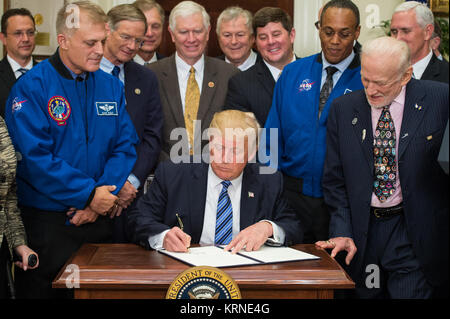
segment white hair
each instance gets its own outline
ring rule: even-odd
[[[417,23],[423,28],[424,28],[429,24],[435,25],[434,24],[434,17],[432,12],[425,4],[417,2],[418,1],[408,1],[402,3],[395,8],[394,13],[401,12],[403,12],[415,9]]]
[[[182,1],[172,9],[169,18],[169,26],[171,30],[176,30],[176,17],[186,17],[191,16],[198,13],[202,13],[204,27],[207,29],[210,25],[210,17],[203,6],[195,2],[191,1]]]
[[[370,40],[363,45],[361,49],[361,58],[365,55],[375,56],[392,59],[398,61],[399,68],[399,72],[402,76],[404,74],[411,64],[411,57],[410,50],[407,44],[403,41],[398,40],[392,37],[386,36]]]
[[[219,36],[220,32],[220,28],[222,24],[222,22],[226,22],[235,20],[239,18],[239,17],[243,17],[245,20],[245,24],[250,34],[253,34],[252,19],[253,19],[252,14],[250,11],[241,8],[237,6],[233,6],[225,9],[219,16],[217,20],[216,32]]]

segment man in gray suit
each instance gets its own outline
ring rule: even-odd
[[[210,18],[204,7],[192,1],[183,1],[173,8],[169,17],[169,31],[177,51],[171,56],[148,66],[158,77],[161,102],[164,115],[163,142],[160,159],[167,159],[172,150],[172,156],[197,155],[201,154],[201,133],[208,128],[214,114],[222,109],[226,97],[229,78],[240,71],[237,68],[221,60],[205,56],[204,52],[209,39],[210,25]]]

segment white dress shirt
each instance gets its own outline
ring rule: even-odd
[[[273,66],[267,62],[268,61],[263,60],[266,65],[271,73],[275,81],[276,82],[277,82],[282,72],[282,68],[281,70],[276,67]],[[291,62],[289,63],[291,63],[297,60],[295,54],[293,54],[293,58]]]
[[[253,66],[256,62],[257,58],[257,55],[252,49],[251,52],[248,58],[240,65],[237,67],[242,71],[244,71],[248,69]],[[225,60],[227,63],[231,63],[229,59],[225,56]]]
[[[137,53],[133,59],[134,61],[135,62],[143,66],[145,66],[146,63],[153,63],[157,61],[157,56],[156,51],[153,55],[153,57],[148,61],[144,61],[144,59],[140,56]]]
[[[422,59],[417,62],[413,65],[413,74],[414,78],[420,80],[424,72],[432,58],[433,52],[434,51],[430,50],[429,54]]]
[[[187,86],[187,84],[190,74],[191,65],[188,64],[178,56],[178,53],[175,53],[175,58],[178,80],[178,85],[179,83],[181,101],[182,105],[183,113],[184,115],[185,107],[185,101]],[[204,66],[205,62],[204,55],[193,65],[195,71],[195,78],[199,87],[200,93],[201,95],[204,73]]]
[[[214,245],[215,239],[216,217],[217,211],[218,199],[223,187],[221,183],[223,180],[216,176],[210,165],[208,171],[207,189],[203,227],[200,239],[200,245]],[[240,232],[240,205],[242,185],[242,180],[243,172],[241,175],[235,179],[230,181],[232,183],[228,188],[228,193],[232,204],[233,216],[232,235],[234,239]],[[271,223],[273,230],[273,235],[270,241],[275,244],[284,244],[285,238],[285,234],[284,230],[273,222],[268,220],[263,220]],[[163,240],[169,229],[159,234],[149,237],[149,243],[151,248],[155,249],[159,249],[163,248]]]
[[[13,71],[16,78],[17,79],[22,75],[24,74],[18,70],[22,68],[29,70],[33,67],[33,59],[30,59],[29,63],[24,67],[23,67],[19,64],[13,59],[8,55],[7,54],[7,59]]]
[[[329,66],[333,66],[337,68],[338,70],[333,75],[333,87],[336,85],[342,75],[351,63],[353,60],[355,56],[355,52],[353,50],[350,55],[346,58],[337,64],[332,64],[327,61],[323,53],[322,54],[322,61],[323,67],[322,71],[321,86],[321,90],[326,80],[327,74],[326,68]]]

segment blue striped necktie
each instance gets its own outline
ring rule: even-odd
[[[229,181],[222,181],[221,183],[223,186],[222,190],[219,196],[217,213],[216,220],[215,243],[217,245],[225,245],[230,243],[232,238],[232,228],[233,222],[232,217],[233,213],[232,208],[232,204],[228,192],[228,188],[232,183]]]

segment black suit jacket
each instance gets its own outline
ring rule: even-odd
[[[6,55],[0,62],[0,115],[3,119],[5,116],[5,104],[9,95],[11,89],[16,80],[14,73],[8,61]]]
[[[228,87],[228,91],[224,108],[227,109],[237,109],[246,112],[253,112],[261,127],[264,127],[265,122],[269,113],[271,107],[274,88],[276,83],[271,73],[262,58],[257,60],[254,66],[245,71],[235,75],[229,80]]]
[[[449,228],[448,177],[439,165],[437,159],[443,136],[449,116],[449,88],[447,84],[429,81],[411,80],[406,87],[406,96],[399,143],[398,158],[398,169],[402,193],[405,223],[412,247],[430,283],[436,285],[448,278],[448,234]],[[362,263],[368,236],[370,236],[369,221],[374,175],[373,140],[371,110],[366,98],[365,93],[361,90],[335,99],[330,109],[327,128],[327,152],[324,169],[323,184],[325,202],[329,207],[331,216],[330,225],[330,237],[352,237],[358,250],[350,265],[350,274],[356,278],[365,278],[366,265]]]
[[[191,164],[193,163],[175,164],[170,161],[164,161],[158,167],[155,174],[155,178],[150,187],[148,193],[139,199],[135,209],[130,212],[128,218],[130,231],[134,236],[134,241],[146,248],[150,249],[148,241],[149,236],[158,234],[173,227],[179,225],[175,214],[178,213],[184,224],[184,231],[192,237],[192,244],[199,243],[203,228],[205,206],[207,189],[208,169],[209,165],[205,163]],[[274,174],[259,174],[259,164],[247,164],[243,173],[240,212],[240,226],[241,230],[261,220],[266,219],[273,221],[285,231],[286,235],[285,245],[290,245],[302,242],[303,232],[300,223],[294,212],[287,204],[282,195],[282,176],[278,171]],[[254,196],[248,195],[250,191]]]
[[[437,58],[433,53],[430,61],[421,78],[421,80],[431,80],[445,83],[449,84],[449,64],[447,61],[443,60],[442,61]]]
[[[139,179],[142,188],[147,177],[156,166],[161,148],[162,138],[163,116],[160,100],[158,85],[158,81],[154,73],[150,70],[132,61],[124,64],[125,82],[125,94],[127,106],[127,110],[133,123],[139,138],[139,143],[137,146],[137,159],[132,172]]]

